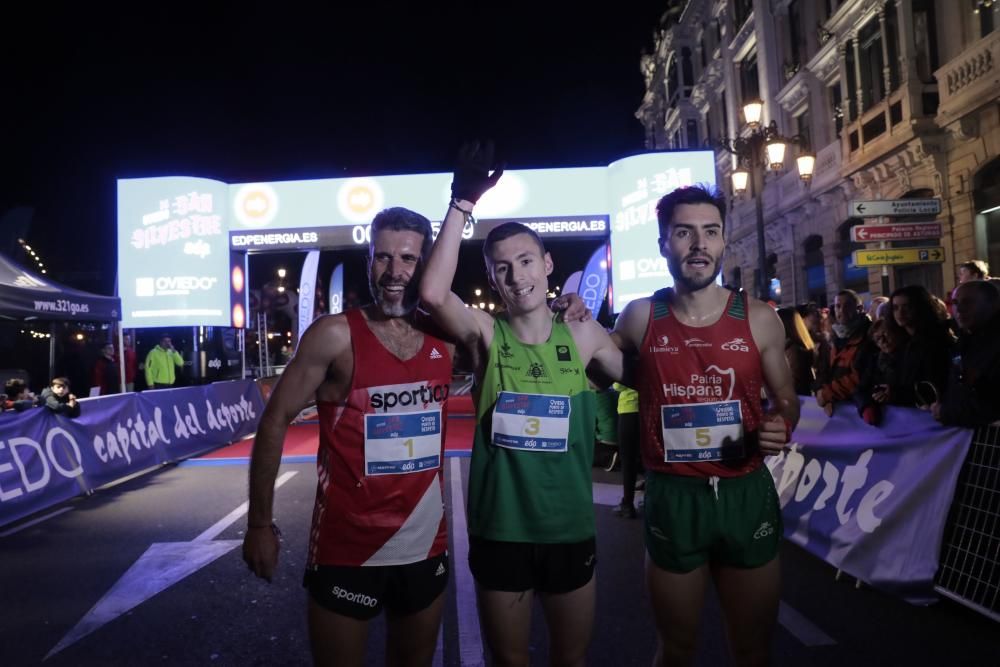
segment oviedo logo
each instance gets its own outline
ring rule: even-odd
[[[340,187],[337,193],[337,207],[340,214],[348,221],[354,223],[370,223],[375,214],[383,208],[384,195],[381,187],[375,179],[369,178],[353,178],[345,181]]]
[[[278,213],[279,203],[277,194],[271,186],[266,184],[248,184],[243,186],[237,191],[233,203],[233,211],[236,218],[245,225],[251,227],[263,227],[270,223]]]
[[[667,335],[658,335],[654,337],[653,345],[649,349],[650,352],[655,353],[663,353],[678,354],[680,349],[675,345],[671,347],[670,341]]]

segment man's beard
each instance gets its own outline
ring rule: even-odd
[[[419,299],[416,290],[416,285],[412,280],[405,285],[402,301],[397,303],[387,303],[381,300],[381,290],[370,275],[369,280],[370,290],[376,305],[383,314],[388,317],[403,317],[411,313],[417,306]],[[392,281],[383,281],[388,284],[392,284]]]
[[[686,291],[692,292],[702,289],[715,282],[722,269],[722,265],[721,258],[715,258],[711,260],[715,264],[711,274],[705,274],[704,277],[685,276],[683,272],[683,260],[679,260],[673,256],[668,257],[668,268],[674,280],[675,285],[679,285],[684,287]]]

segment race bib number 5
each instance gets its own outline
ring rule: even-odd
[[[724,401],[705,403],[662,405],[661,410],[665,462],[675,462],[717,461],[742,458],[744,453],[741,401]]]
[[[435,410],[385,415],[365,415],[365,475],[405,474],[438,468],[440,464],[442,425],[441,409]]]
[[[512,392],[501,392],[494,408],[492,424],[492,441],[495,446],[526,451],[555,452],[566,452],[568,448],[568,441],[570,410],[570,400],[569,396],[533,394]]]

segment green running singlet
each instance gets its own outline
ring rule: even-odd
[[[543,344],[524,344],[517,339],[503,315],[496,318],[485,374],[475,396],[477,418],[468,489],[468,524],[470,536],[491,540],[555,544],[580,542],[595,536],[591,471],[595,438],[596,401],[568,325],[554,319],[550,338]],[[494,409],[505,411],[497,422],[498,437],[494,438]],[[501,392],[517,392],[505,395],[507,407],[497,407]]]

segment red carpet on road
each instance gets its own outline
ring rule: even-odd
[[[471,452],[475,423],[471,396],[467,395],[452,396],[448,402],[448,418],[445,448],[447,452]],[[314,456],[318,449],[318,424],[314,423],[292,424],[287,430],[283,452],[283,456]],[[212,452],[199,458],[204,459],[218,459],[249,458],[253,439],[247,438]]]

